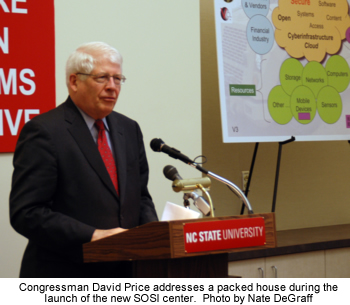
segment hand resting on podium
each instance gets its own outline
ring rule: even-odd
[[[129,229],[126,229],[118,227],[119,228],[115,228],[106,230],[96,229],[94,232],[92,236],[91,241],[95,241],[112,235],[121,233],[128,230]]]

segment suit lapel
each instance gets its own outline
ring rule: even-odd
[[[85,122],[78,110],[71,100],[69,97],[65,105],[65,119],[68,124],[67,128],[70,133],[75,140],[84,155],[93,169],[94,169],[108,189],[118,198],[117,194],[112,182],[106,169],[97,147]]]

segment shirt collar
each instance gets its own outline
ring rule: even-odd
[[[83,117],[83,118],[87,125],[90,131],[94,128],[95,119],[94,119],[88,115],[82,110],[77,106],[76,106],[79,111]],[[105,128],[109,133],[109,128],[106,117],[105,116],[102,120],[105,126]]]

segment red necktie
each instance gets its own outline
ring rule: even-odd
[[[117,176],[117,171],[115,161],[112,154],[110,147],[109,147],[105,131],[105,127],[103,121],[101,120],[96,120],[95,123],[96,128],[97,126],[98,132],[98,137],[97,141],[98,149],[100,153],[111,179],[116,190],[118,195],[119,195],[118,181]]]

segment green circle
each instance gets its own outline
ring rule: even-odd
[[[275,86],[270,92],[268,99],[268,106],[269,112],[271,116],[275,122],[282,125],[287,124],[291,120],[293,116],[290,107],[290,96],[283,90],[282,86]]]
[[[342,92],[346,90],[349,85],[350,81],[350,71],[349,66],[347,62],[343,57],[339,55],[335,55],[335,56],[330,57],[326,64],[326,71],[328,78],[328,85],[334,87],[338,92]]]
[[[283,88],[288,95],[291,95],[295,88],[301,85],[302,85],[302,75],[304,67],[303,66],[299,60],[292,58],[288,58],[290,59],[285,60],[282,65],[280,69],[280,82]]]
[[[292,113],[294,117],[299,123],[304,124],[308,124],[314,119],[316,112],[317,107],[315,97],[311,89],[305,86],[298,86],[293,92],[291,98],[291,107]]]
[[[330,86],[322,88],[317,99],[317,109],[321,118],[325,123],[332,124],[336,123],[339,119],[341,115],[342,111],[342,101],[340,96],[337,90]]]
[[[304,68],[302,79],[303,85],[310,88],[316,97],[317,96],[318,96],[319,91],[324,87],[328,85],[328,81],[327,74],[325,69],[320,63],[313,61],[307,64]]]

